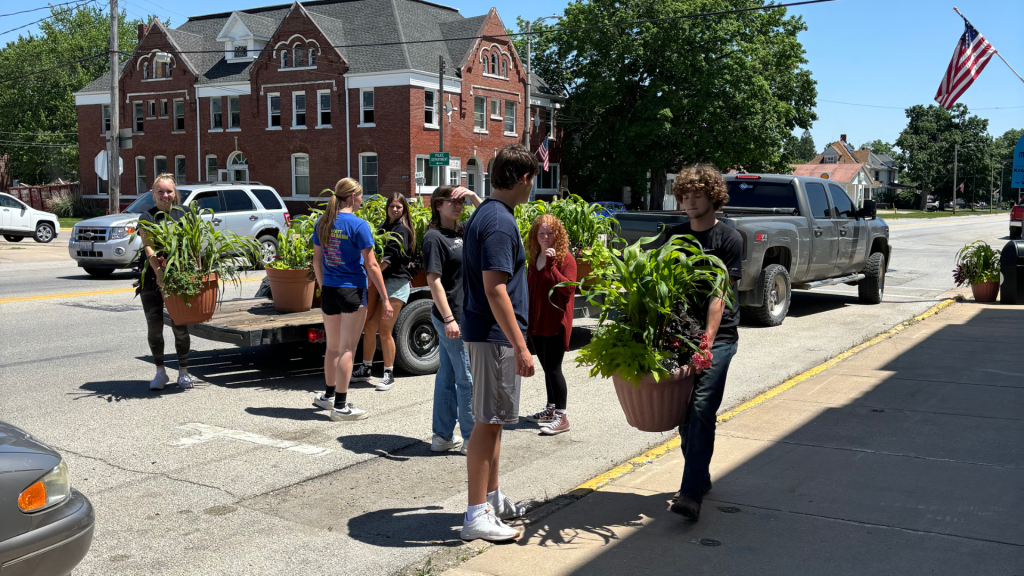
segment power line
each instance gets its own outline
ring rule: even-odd
[[[865,107],[887,109],[901,110],[902,111],[910,107],[887,106],[867,104],[845,102],[822,99],[818,99],[819,102],[826,102],[845,105]],[[975,108],[972,110],[991,110],[1014,109],[1024,108],[1024,106],[1010,106],[1006,107],[991,107]]]
[[[44,21],[53,17],[53,15],[51,15],[18,27],[2,32],[0,32],[0,36],[25,28]],[[98,0],[85,0],[78,3],[73,7],[68,9],[73,11],[79,8],[97,1]]]
[[[70,4],[74,4],[79,2],[82,0],[73,0],[73,1],[50,5],[42,7],[14,12],[6,14],[0,14],[0,17],[5,17],[27,13],[54,8],[54,7],[65,6]]]
[[[77,144],[52,144],[31,142],[11,141],[6,141],[0,140],[0,145],[16,146],[21,147],[55,148],[60,148],[77,147]]]
[[[77,135],[77,132],[16,132],[0,131],[0,134],[17,135],[40,136]]]
[[[24,79],[33,76],[55,70],[64,68],[70,65],[80,63],[88,60],[92,60],[100,58],[105,58],[109,55],[106,53],[84,57],[77,60],[62,62],[55,66],[41,70],[40,70],[12,78],[0,80],[0,85]]]

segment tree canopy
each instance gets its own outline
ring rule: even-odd
[[[110,23],[109,14],[97,8],[83,7],[76,10],[53,6],[50,18],[40,23],[40,33],[20,36],[0,50],[0,154],[9,153],[9,170],[13,177],[28,183],[47,183],[57,178],[76,179],[79,165],[77,147],[77,114],[73,94],[109,70],[108,52]],[[123,11],[120,16],[119,43],[120,51],[131,52],[137,43],[137,26],[141,21],[128,19]]]
[[[802,164],[808,162],[818,155],[818,151],[811,135],[810,131],[805,129],[799,138],[789,133],[784,144],[783,157],[788,163],[795,164]]]
[[[864,143],[860,147],[861,150],[869,150],[877,155],[886,155],[895,160],[898,156],[898,153],[892,144],[878,139],[872,141]]]

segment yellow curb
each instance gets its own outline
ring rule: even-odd
[[[0,304],[56,299],[60,299],[90,296],[104,295],[135,292],[135,288],[126,288],[91,291],[29,296],[5,298],[0,299]],[[262,281],[262,277],[259,278],[246,278],[239,281],[241,282]]]
[[[956,302],[952,299],[947,299],[933,306],[923,313],[899,324],[887,331],[871,339],[841,353],[829,360],[786,381],[716,418],[718,423],[723,423],[754,407],[759,405],[802,382],[836,365],[844,360],[893,336],[905,329],[933,315]],[[606,485],[613,480],[630,473],[660,458],[681,445],[680,436],[674,438],[582,484],[570,491],[571,495],[582,497]]]

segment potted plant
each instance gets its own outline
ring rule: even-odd
[[[162,290],[166,309],[176,325],[201,324],[212,317],[219,299],[218,283],[230,281],[237,286],[245,266],[254,266],[260,262],[261,246],[253,238],[242,237],[230,232],[217,230],[211,221],[202,218],[202,212],[193,204],[178,221],[167,218],[159,222],[139,221],[139,231],[145,231],[150,245],[164,261]],[[143,258],[142,282],[144,283],[150,260]]]
[[[281,313],[304,312],[312,308],[315,291],[315,278],[312,268],[314,249],[312,239],[319,213],[295,218],[286,230],[278,234],[278,247],[275,259],[266,266],[266,273],[270,286],[275,309]]]
[[[562,221],[568,236],[570,247],[577,262],[577,280],[584,282],[584,287],[590,282],[595,269],[607,266],[610,261],[611,252],[607,248],[607,242],[617,224],[616,220],[603,214],[601,206],[593,204],[576,195],[571,195],[565,199],[557,200],[550,205],[549,211]]]
[[[367,221],[370,227],[371,234],[374,242],[374,254],[379,263],[382,260],[386,243],[393,240],[398,241],[402,240],[395,233],[382,231],[381,226],[385,223],[387,216],[387,202],[384,197],[378,195],[374,195],[365,200],[360,208],[355,215]]]
[[[976,302],[995,302],[999,290],[1000,268],[1000,253],[983,241],[979,240],[968,244],[958,252],[954,272],[954,280],[957,286],[962,286],[967,283],[971,284],[973,294]]]
[[[644,246],[656,241],[658,237],[648,237],[618,251],[607,251],[607,265],[595,271],[589,286],[576,282],[590,303],[600,309],[599,325],[590,343],[583,347],[577,358],[577,364],[591,366],[590,376],[611,377],[628,423],[643,431],[662,432],[678,427],[685,412],[693,383],[693,375],[681,376],[681,367],[688,364],[701,369],[710,366],[709,344],[699,324],[700,301],[711,295],[721,297],[732,307],[727,271],[721,260],[704,252],[698,245],[676,236],[657,249],[644,250]]]

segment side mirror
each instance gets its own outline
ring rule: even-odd
[[[859,218],[871,219],[875,219],[877,216],[877,205],[876,201],[872,200],[864,200],[864,204],[862,208],[859,209],[857,214]]]

